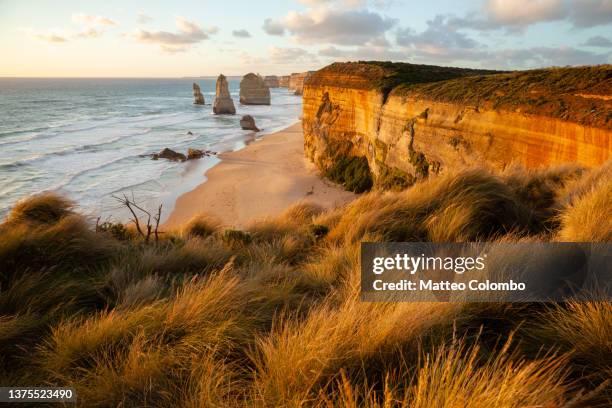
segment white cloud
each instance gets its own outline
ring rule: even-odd
[[[232,33],[233,36],[239,38],[250,38],[251,36],[251,35],[247,30],[241,29],[239,30],[233,30]]]
[[[271,62],[279,64],[285,64],[289,63],[291,64],[303,62],[306,63],[315,62],[317,59],[316,55],[304,49],[300,48],[286,48],[282,47],[270,46],[268,49],[269,58]]]
[[[139,29],[134,32],[133,36],[138,42],[152,44],[160,45],[161,49],[166,52],[178,52],[185,51],[189,45],[196,44],[211,37],[209,36],[218,32],[218,27],[214,26],[204,29],[194,22],[188,20],[183,17],[179,16],[174,20],[178,30],[177,32],[159,31],[152,31]]]
[[[146,24],[154,20],[153,19],[152,17],[151,17],[142,10],[140,10],[137,15],[137,22],[141,24]]]
[[[396,44],[403,47],[412,54],[425,58],[430,61],[447,62],[458,60],[480,59],[486,57],[487,53],[481,44],[469,37],[464,33],[458,31],[457,29],[447,17],[439,15],[427,22],[427,28],[423,31],[419,33],[410,28],[399,29],[396,34]]]
[[[55,34],[51,34],[39,33],[37,34],[33,34],[34,37],[42,41],[52,43],[63,43],[68,41],[66,37]]]
[[[485,8],[491,21],[502,25],[515,26],[523,26],[543,21],[554,21],[562,18],[566,15],[565,5],[563,0],[488,0],[485,6]]]
[[[118,24],[117,22],[109,18],[101,16],[89,15],[82,13],[77,13],[72,15],[72,21],[76,23],[81,24],[95,26],[117,26]]]
[[[610,54],[600,54],[571,47],[565,46],[559,47],[533,47],[525,49],[510,49],[497,51],[491,58],[489,63],[502,68],[506,67],[511,68],[523,68],[553,66],[561,66],[572,65],[570,66],[599,64],[609,62],[610,58]]]
[[[89,39],[98,38],[103,35],[104,31],[96,29],[97,28],[89,28],[74,35],[75,38]]]
[[[289,32],[299,43],[324,43],[346,45],[358,45],[379,39],[384,36],[385,32],[394,26],[397,21],[366,9],[358,10],[344,9],[317,8],[302,12],[292,11],[279,20],[267,19],[264,24],[264,29],[268,34],[279,35]]]
[[[462,17],[455,17],[451,19],[454,25],[463,28],[472,28],[478,30],[495,30],[499,29],[520,30],[537,23],[559,21],[567,21],[577,28],[585,28],[612,23],[612,0],[486,0],[482,10],[478,12],[471,12]]]

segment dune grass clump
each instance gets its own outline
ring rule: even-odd
[[[414,241],[457,242],[489,238],[498,235],[502,235],[517,229],[527,228],[531,220],[529,214],[517,199],[509,187],[498,177],[479,170],[468,170],[455,174],[424,181],[403,192],[371,193],[350,204],[338,223],[330,233],[331,238],[337,240],[359,241],[367,233],[379,235],[382,240],[391,241]]]
[[[7,221],[12,222],[32,222],[44,224],[52,224],[69,215],[73,214],[74,204],[70,201],[62,197],[52,193],[42,193],[28,198],[17,203],[12,209],[8,217]]]
[[[610,163],[578,183],[569,191],[565,200],[564,207],[558,216],[561,226],[556,237],[559,241],[576,242],[612,242],[612,217],[603,214],[612,215],[612,167],[612,161]]]
[[[43,203],[54,203],[49,211],[38,197],[21,203],[0,226],[0,385],[70,386],[78,390],[78,406],[233,407],[440,407],[609,406],[612,402],[610,389],[612,320],[609,302],[568,302],[556,304],[466,303],[453,302],[371,303],[360,301],[360,242],[395,240],[447,242],[484,240],[502,242],[563,240],[580,241],[610,241],[610,165],[592,171],[570,167],[533,171],[512,169],[497,175],[477,168],[431,177],[399,192],[370,191],[346,206],[327,210],[303,201],[276,216],[254,222],[242,230],[225,229],[205,214],[178,231],[165,231],[155,242],[133,234],[129,239],[98,228],[75,212],[66,200],[47,196]]]
[[[197,237],[201,238],[205,238],[215,233],[220,230],[221,226],[221,222],[213,217],[206,214],[199,214],[186,223],[182,230],[183,235]]]

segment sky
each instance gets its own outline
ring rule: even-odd
[[[0,0],[0,76],[19,77],[170,77],[228,75],[242,75],[248,72],[279,75],[320,68],[334,61],[384,60],[452,66],[500,69],[520,69],[553,66],[612,63],[612,0],[283,0],[279,1],[191,0],[158,1],[116,0]]]

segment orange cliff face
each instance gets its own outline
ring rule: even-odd
[[[328,169],[340,156],[365,156],[376,179],[381,173],[402,174],[412,180],[460,166],[479,164],[501,169],[514,162],[531,168],[572,162],[587,166],[600,165],[612,157],[612,66],[555,69],[509,73],[497,73],[405,64],[344,63],[332,65],[314,73],[305,82],[303,94],[303,122],[306,155],[322,170]]]

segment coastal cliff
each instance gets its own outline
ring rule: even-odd
[[[294,92],[297,95],[302,95],[303,91],[304,83],[307,77],[308,77],[314,73],[314,71],[308,71],[306,72],[296,73],[292,73],[289,78],[288,87],[289,90]]]
[[[365,158],[376,183],[380,184],[390,178],[406,184],[453,167],[477,163],[501,170],[513,162],[531,168],[571,162],[590,167],[602,164],[612,156],[612,66],[547,69],[507,73],[407,64],[371,63],[336,63],[312,74],[305,81],[303,93],[303,124],[306,155],[325,173],[343,158],[350,157]]]

